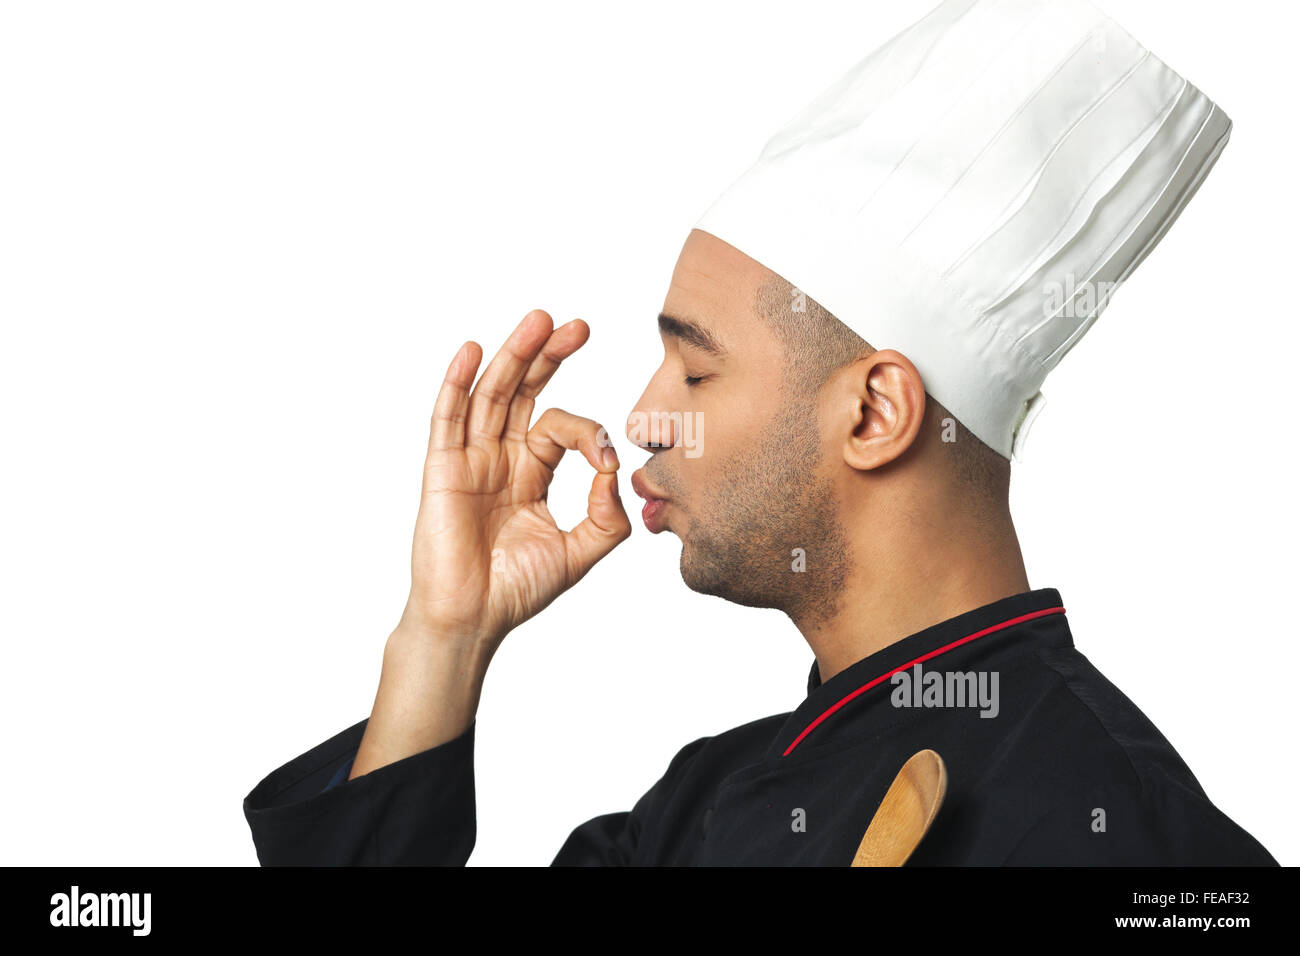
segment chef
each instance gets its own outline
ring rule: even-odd
[[[788,711],[687,743],[629,810],[580,823],[554,856],[558,865],[848,865],[901,765],[921,749],[941,755],[948,781],[940,809],[908,863],[960,865],[1273,865],[1269,852],[1214,805],[1167,739],[1077,648],[1060,591],[1030,586],[1008,506],[1009,473],[1042,402],[1041,385],[1183,210],[1226,145],[1232,124],[1221,109],[1085,0],[949,0],[853,67],[768,140],[756,161],[707,210],[687,236],[656,323],[665,354],[628,421],[628,438],[650,456],[631,478],[648,530],[681,538],[680,573],[689,588],[741,604],[782,609],[814,653],[806,696]],[[243,801],[259,859],[265,864],[464,864],[475,845],[474,720],[485,673],[499,644],[631,534],[617,484],[618,456],[599,423],[555,408],[533,415],[541,389],[590,333],[581,319],[558,326],[540,309],[528,314],[481,373],[482,348],[469,341],[453,356],[435,405],[414,542],[410,598],[386,645],[372,714],[269,773]],[[585,520],[568,532],[557,527],[544,502],[555,467],[573,449],[595,469]]]

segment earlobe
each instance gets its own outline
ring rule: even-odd
[[[853,467],[863,470],[876,469],[900,458],[914,443],[919,434],[926,407],[925,390],[915,366],[902,354],[892,350],[880,350],[862,360],[854,419],[854,426],[845,443],[845,461]]]

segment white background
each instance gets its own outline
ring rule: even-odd
[[[706,205],[753,160],[766,137],[854,62],[929,10],[932,1],[756,3],[4,3],[0,20],[0,589],[4,864],[254,864],[241,799],[270,770],[369,713],[384,641],[405,602],[412,528],[432,398],[451,354],[470,337],[491,353],[530,308],[587,320],[594,333],[540,400],[603,421],[619,438],[623,480],[645,458],[621,438],[621,425],[662,356],[655,322],[681,242]],[[1013,477],[1013,507],[1033,586],[1061,589],[1077,644],[1170,737],[1213,800],[1286,864],[1300,861],[1295,813],[1296,569],[1295,277],[1294,24],[1289,4],[1102,0],[1106,12],[1224,107],[1236,123],[1231,144],[1184,215],[1045,387],[1047,401]],[[548,863],[574,824],[630,806],[687,741],[799,704],[812,654],[784,616],[694,594],[679,580],[677,538],[651,537],[636,519],[634,536],[550,609],[512,634],[492,665],[478,717],[479,863]],[[550,501],[566,528],[581,517],[591,470],[574,455],[562,466]]]

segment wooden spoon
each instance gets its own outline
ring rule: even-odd
[[[946,792],[947,774],[943,760],[935,751],[927,749],[916,753],[905,762],[893,781],[864,834],[851,866],[896,867],[903,865],[928,831],[940,808]]]

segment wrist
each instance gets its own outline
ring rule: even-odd
[[[477,676],[480,682],[495,651],[495,644],[475,636],[458,634],[412,625],[403,620],[389,635],[384,647],[384,667],[416,668],[423,669],[428,667],[466,677]]]
[[[353,764],[350,779],[414,754],[436,747],[463,734],[474,721],[486,668],[491,656],[490,649],[478,642],[399,627],[391,633],[385,646],[379,687],[369,721]]]

